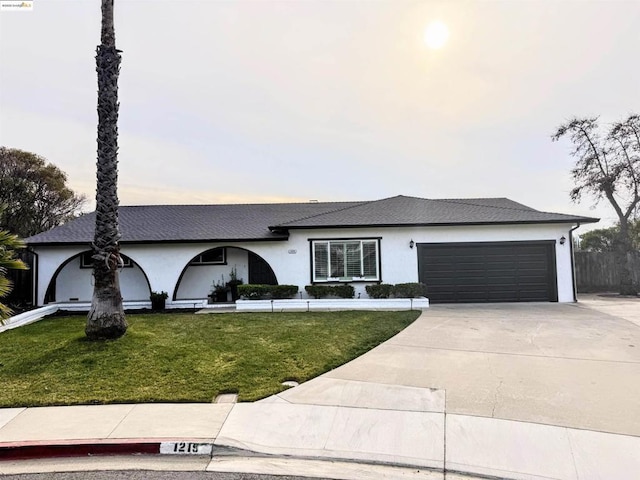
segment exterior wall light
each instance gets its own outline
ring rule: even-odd
[[[559,240],[560,245],[564,245],[566,241],[566,237],[564,236],[562,236]]]
[[[410,240],[409,245],[410,249],[413,249],[415,244],[413,240]]]

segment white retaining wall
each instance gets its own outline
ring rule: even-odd
[[[415,310],[428,308],[429,304],[428,298],[421,298],[411,299],[404,298],[392,299],[335,299],[269,300],[240,300],[236,301],[236,311],[241,312],[265,312],[304,311],[326,311],[349,310],[388,310],[392,311],[405,310]]]

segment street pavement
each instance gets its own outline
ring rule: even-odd
[[[347,364],[306,383],[258,402],[235,404],[150,404],[0,409],[0,474],[19,473],[19,468],[44,468],[43,460],[16,460],[30,456],[50,456],[84,453],[148,453],[177,448],[174,442],[208,446],[210,454],[190,457],[199,466],[193,470],[315,476],[329,478],[397,478],[456,479],[468,474],[514,479],[640,479],[640,300],[589,296],[574,304],[435,305],[424,311],[420,318],[397,336]],[[161,457],[145,456],[150,461]]]

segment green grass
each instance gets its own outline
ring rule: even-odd
[[[129,330],[122,339],[106,342],[89,342],[84,338],[84,316],[54,317],[0,334],[0,407],[147,402],[210,402],[219,393],[237,392],[241,401],[253,401],[284,390],[280,383],[285,380],[306,381],[353,359],[394,335],[416,319],[420,312],[361,312],[251,314],[162,314],[128,315]]]

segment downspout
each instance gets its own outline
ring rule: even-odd
[[[573,239],[573,232],[582,225],[578,222],[576,226],[569,230],[570,253],[571,261],[572,282],[573,292],[573,299],[574,303],[577,302],[577,290],[575,268],[574,248]]]

